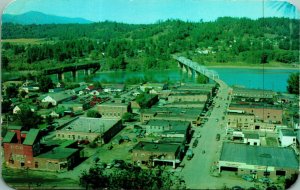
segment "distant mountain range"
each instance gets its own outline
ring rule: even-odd
[[[5,14],[2,15],[2,22],[5,23],[9,23],[7,22],[13,23],[26,25],[31,24],[68,24],[72,23],[85,24],[91,23],[93,22],[82,18],[71,18],[58,16],[45,14],[40,12],[30,11],[32,12],[27,12],[19,15]]]

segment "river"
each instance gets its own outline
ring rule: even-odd
[[[287,81],[290,74],[298,71],[297,70],[291,69],[264,69],[266,70],[258,69],[232,68],[213,68],[213,70],[218,71],[219,77],[229,85],[234,85],[243,86],[249,88],[255,88],[260,89],[273,90],[279,92],[286,92]],[[121,83],[130,78],[134,78],[138,77],[142,78],[145,77],[149,79],[153,79],[158,82],[163,82],[168,80],[173,81],[192,82],[196,82],[196,80],[187,74],[178,69],[172,70],[157,71],[137,72],[122,71],[110,72],[98,72],[94,75],[93,80],[97,81],[117,83]],[[79,77],[78,81],[82,81],[84,77],[83,72],[79,72]],[[66,73],[65,78],[71,77],[70,73]],[[55,79],[54,75],[52,78]]]

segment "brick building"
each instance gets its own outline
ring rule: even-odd
[[[130,112],[130,108],[129,104],[121,103],[103,103],[97,106],[98,111],[101,115],[102,117],[107,118],[120,118],[122,117],[124,113]]]
[[[208,92],[202,92],[200,93],[180,93],[170,94],[168,97],[168,102],[172,103],[175,102],[206,102],[210,96],[210,93]]]
[[[123,127],[120,119],[111,119],[97,118],[79,117],[67,125],[62,129],[56,131],[56,137],[57,139],[78,140],[76,141],[83,140],[87,140],[90,142],[96,141],[97,143],[102,144],[109,142]]]
[[[132,155],[132,160],[135,162],[143,164],[151,164],[153,167],[156,163],[160,162],[165,163],[171,163],[174,169],[176,166],[176,164],[180,163],[181,153],[181,148],[179,144],[163,144],[148,142],[140,142],[133,148],[132,152],[133,156]]]
[[[249,114],[253,114],[255,115],[255,119],[258,120],[268,123],[278,123],[278,124],[282,123],[282,119],[283,111],[281,107],[269,105],[255,104],[230,104],[229,109],[230,110],[239,110]]]
[[[4,154],[4,158],[6,165],[6,166],[14,168],[33,168],[35,167],[34,162],[34,157],[40,153],[40,144],[39,139],[40,141],[39,130],[37,129],[31,129],[28,131],[21,131],[21,127],[15,126],[9,128],[7,133],[3,140]]]

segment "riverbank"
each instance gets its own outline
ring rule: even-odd
[[[244,66],[228,65],[217,65],[213,66],[205,66],[210,69],[210,68],[214,69],[212,68],[219,68],[217,69],[224,68],[241,69],[269,69],[276,70],[274,69],[279,70],[300,70],[300,67],[280,67],[264,66],[256,66],[258,65],[252,66]]]

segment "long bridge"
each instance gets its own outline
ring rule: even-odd
[[[184,57],[180,56],[181,57],[174,56],[172,57],[178,61],[178,67],[182,69],[184,72],[188,72],[188,74],[189,74],[196,77],[200,74],[201,74],[218,83],[220,82],[218,73],[216,71],[207,69],[205,66],[201,65],[196,62],[194,62]]]
[[[73,73],[72,74],[73,79],[76,79],[78,76],[78,72],[76,71],[83,70],[85,75],[91,75],[89,74],[94,73],[101,68],[100,63],[87,63],[85,64],[79,64],[67,66],[57,67],[58,68],[45,69],[42,71],[42,75],[50,75],[57,74],[57,75],[58,80],[64,80],[64,73],[69,72]]]

